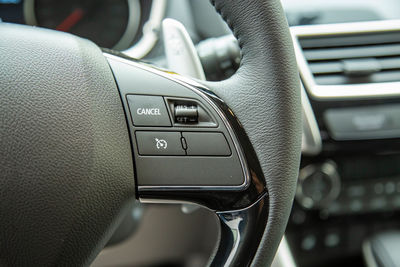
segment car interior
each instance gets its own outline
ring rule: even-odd
[[[184,267],[223,266],[325,267],[337,266],[400,267],[400,0],[67,0],[0,0],[0,266]]]

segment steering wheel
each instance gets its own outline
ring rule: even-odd
[[[220,220],[221,233],[218,246],[210,262],[211,266],[265,266],[270,265],[284,232],[294,196],[300,157],[301,129],[300,91],[296,63],[287,24],[279,0],[214,0],[213,4],[233,31],[239,42],[242,54],[241,66],[234,76],[222,82],[208,82],[192,80],[165,70],[161,70],[111,51],[101,50],[91,42],[66,33],[20,25],[0,23],[0,89],[0,200],[0,264],[8,266],[49,265],[73,266],[89,265],[105,244],[132,200],[159,202],[171,201],[196,203],[213,210]]]

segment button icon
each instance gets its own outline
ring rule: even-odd
[[[138,151],[140,155],[150,156],[154,156],[167,155],[173,156],[186,155],[185,151],[182,147],[181,141],[181,137],[182,137],[180,132],[164,132],[140,131],[136,131],[136,137],[137,141]]]
[[[155,138],[156,143],[156,147],[158,150],[167,149],[168,144],[166,140],[162,139]]]

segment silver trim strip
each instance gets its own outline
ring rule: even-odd
[[[302,149],[302,154],[307,155],[316,155],[320,153],[322,149],[322,142],[320,133],[315,116],[313,111],[303,84],[301,84],[301,96],[303,119],[302,125],[303,129],[302,134],[302,144],[301,151]]]
[[[278,250],[271,265],[271,267],[296,267],[295,261],[291,251],[288,243],[284,235],[283,237],[278,248]]]
[[[34,9],[34,0],[25,0],[23,3],[23,13],[25,21],[28,25],[37,26],[38,23],[37,22]]]
[[[388,32],[393,32],[400,31],[400,20],[387,20],[383,21],[375,21],[347,23],[319,25],[299,26],[291,27],[291,32],[297,61],[301,77],[305,87],[312,97],[319,99],[360,99],[382,97],[400,96],[400,82],[375,83],[343,85],[317,85],[309,68],[298,40],[299,37],[308,37],[327,36],[349,34],[371,33]]]
[[[247,265],[254,255],[248,255],[244,256],[239,253],[240,252],[247,249],[243,244],[251,242],[248,238],[251,234],[256,235],[253,227],[258,227],[251,223],[255,220],[254,213],[260,215],[265,207],[265,199],[269,196],[265,192],[256,202],[245,208],[237,210],[218,212],[215,213],[219,219],[220,225],[220,239],[217,251],[213,260],[210,266],[220,266],[226,267],[233,266],[233,263],[241,262],[243,265]]]
[[[367,267],[378,267],[378,265],[372,252],[371,243],[367,240],[363,242],[362,247],[362,251],[363,257]]]
[[[140,59],[146,56],[154,47],[159,39],[159,36],[161,28],[161,24],[164,17],[167,5],[167,0],[153,0],[152,6],[151,8],[149,20],[144,24],[143,29],[143,35],[141,39],[137,43],[131,47],[123,51],[122,52],[128,56],[135,58]]]
[[[249,186],[251,177],[243,151],[235,133],[224,114],[212,100],[203,92],[195,87],[205,88],[204,86],[190,79],[178,74],[170,73],[166,73],[153,67],[135,62],[116,56],[107,53],[103,53],[106,58],[110,58],[124,63],[153,73],[180,84],[193,91],[201,97],[214,109],[222,120],[230,135],[236,150],[242,167],[244,178],[243,184],[235,186],[138,186],[138,191],[152,191],[156,190],[158,191],[175,189],[173,190],[197,190],[201,189],[214,190],[244,190]]]
[[[230,213],[226,217],[222,215],[218,216],[221,222],[222,223],[228,227],[231,231],[232,246],[228,248],[227,247],[227,252],[229,251],[228,257],[224,259],[224,267],[228,267],[231,266],[235,256],[237,253],[239,246],[240,242],[242,242],[242,234],[240,226],[246,223],[246,216],[240,213],[233,215],[232,217]]]

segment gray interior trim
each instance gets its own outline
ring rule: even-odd
[[[377,97],[385,97],[400,96],[400,82],[373,83],[363,84],[339,85],[317,85],[307,63],[298,40],[299,37],[310,37],[327,36],[347,34],[368,33],[391,32],[400,31],[400,20],[386,20],[384,21],[376,21],[349,23],[319,25],[301,26],[291,27],[291,32],[297,61],[301,77],[305,87],[312,97],[319,99],[355,99]]]
[[[182,213],[179,205],[159,204],[144,204],[145,209],[143,214],[143,218],[138,227],[137,231],[124,241],[118,244],[104,248],[90,267],[109,267],[114,266],[118,267],[139,266],[157,266],[167,263],[184,262],[185,266],[191,266],[200,267],[205,266],[217,240],[218,232],[218,223],[217,218],[213,212],[204,208],[198,210],[189,215]]]
[[[128,0],[129,16],[127,25],[124,33],[121,38],[118,42],[112,49],[121,50],[128,47],[129,47],[138,32],[139,27],[140,23],[141,14],[140,10],[140,4],[139,0]]]

